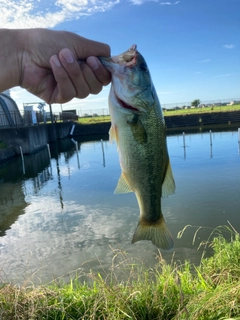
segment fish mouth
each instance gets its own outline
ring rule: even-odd
[[[117,56],[112,56],[112,61],[118,64],[128,66],[132,66],[136,64],[137,58],[137,45],[135,44],[133,44],[128,50]]]
[[[137,60],[137,45],[133,44],[128,50],[122,53],[117,56],[112,56],[111,58],[114,63],[115,63],[129,67],[130,67],[136,64]],[[115,95],[117,100],[121,106],[122,108],[127,109],[133,111],[139,112],[139,109],[128,104],[124,101],[119,98],[115,91]]]
[[[137,56],[138,54],[137,49],[137,45],[133,44],[128,50],[116,56],[112,56],[107,58],[105,57],[99,57],[100,60],[103,65],[113,74],[118,72],[123,76],[119,71],[114,64],[115,64],[126,67],[131,67],[137,64]],[[120,106],[124,109],[126,109],[137,112],[140,112],[140,110],[134,106],[130,105],[118,97],[115,90],[114,89],[114,94]]]
[[[125,109],[127,109],[133,111],[139,112],[139,109],[136,108],[128,104],[124,101],[119,98],[116,94],[116,92],[114,92],[115,94],[116,99],[121,107]]]
[[[111,72],[113,72],[114,69],[113,64],[117,64],[123,66],[130,67],[136,65],[137,61],[137,45],[134,44],[126,51],[116,56],[106,57],[98,57],[102,64]]]

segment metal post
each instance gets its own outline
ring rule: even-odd
[[[238,139],[239,151],[239,155],[240,153],[240,128],[238,128]]]
[[[20,152],[22,160],[23,173],[25,176],[25,166],[23,154],[22,148],[20,145]]]
[[[186,147],[185,140],[185,132],[183,132],[183,147],[185,148]]]
[[[51,161],[51,156],[50,147],[48,143],[47,146],[49,158]]]
[[[105,154],[104,149],[103,140],[101,139],[102,152],[103,156],[103,167],[105,167]]]
[[[78,149],[78,145],[77,141],[75,141],[72,137],[71,141],[75,144],[77,157],[78,168],[80,169],[80,163],[78,151],[80,151]]]
[[[75,128],[75,124],[73,124],[71,129],[70,134],[72,136]]]
[[[51,123],[53,123],[53,119],[52,108],[51,104],[49,104],[50,113]]]

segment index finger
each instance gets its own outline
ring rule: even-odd
[[[76,56],[76,59],[84,60],[91,56],[102,56],[109,57],[110,55],[110,46],[104,43],[92,40],[90,40],[75,34],[71,34],[78,39],[75,38],[74,43],[74,52]]]
[[[91,56],[87,58],[86,62],[90,68],[91,68],[95,75],[98,80],[105,86],[109,84],[111,80],[111,75],[109,71],[103,66],[97,57]]]

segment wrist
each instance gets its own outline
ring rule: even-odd
[[[0,40],[1,44],[0,49],[0,68],[1,72],[0,83],[0,92],[11,88],[19,85],[21,77],[21,55],[22,49],[21,38],[22,40],[21,30],[7,29],[0,29]]]

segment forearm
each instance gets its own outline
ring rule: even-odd
[[[20,76],[21,53],[21,41],[22,37],[20,31],[18,30],[4,29],[0,29],[0,87],[0,92],[6,90],[19,85],[21,74]]]

